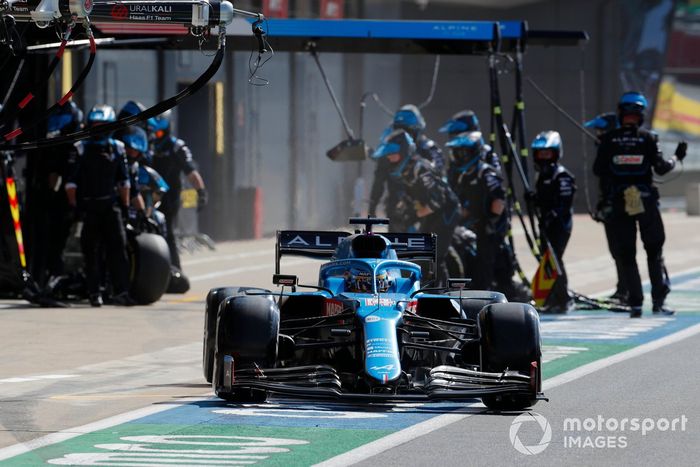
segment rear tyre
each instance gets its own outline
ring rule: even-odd
[[[234,372],[257,367],[271,368],[276,363],[280,316],[278,307],[270,296],[237,295],[228,298],[219,305],[217,316],[216,339],[213,374],[213,385],[217,396],[234,402],[263,402],[267,396],[266,391],[254,389],[235,389],[231,391],[226,390],[223,380],[223,362],[226,355],[232,356],[234,361]]]
[[[476,290],[464,290],[460,293],[459,291],[450,291],[448,295],[454,299],[459,299],[460,295],[461,295],[461,307],[467,319],[476,320],[481,310],[487,305],[501,303],[508,303],[505,295],[499,292]]]
[[[213,366],[216,336],[216,329],[217,315],[220,304],[228,297],[244,294],[247,290],[256,291],[265,291],[267,290],[250,287],[219,287],[210,289],[206,299],[206,303],[204,323],[203,346],[203,370],[205,378],[208,383],[212,383]]]
[[[536,381],[530,393],[524,393],[490,395],[482,397],[483,404],[493,410],[522,410],[537,404],[537,395],[540,390],[541,350],[539,319],[537,312],[532,306],[520,303],[499,303],[486,306],[478,315],[478,324],[481,337],[481,367],[483,371],[499,373],[506,370],[519,372],[531,376],[532,364],[536,363]]]

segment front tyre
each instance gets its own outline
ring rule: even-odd
[[[280,315],[277,305],[270,296],[237,295],[226,299],[218,308],[214,359],[213,378],[212,384],[217,395],[226,400],[238,402],[263,402],[267,395],[265,391],[248,388],[237,388],[227,389],[227,384],[224,380],[224,358],[228,356],[233,358],[233,374],[239,370],[255,368],[269,368],[274,366],[277,358],[277,351]]]
[[[521,410],[534,406],[537,402],[537,396],[541,389],[541,347],[539,317],[535,309],[530,305],[519,303],[499,303],[486,306],[478,315],[478,324],[481,337],[481,365],[482,371],[498,373],[506,371],[516,371],[534,378],[530,392],[482,396],[483,402],[489,409],[503,411],[508,410]]]
[[[212,378],[214,362],[214,354],[215,350],[217,314],[220,304],[229,297],[245,294],[246,291],[267,292],[266,290],[252,287],[219,287],[210,289],[206,299],[203,340],[203,370],[205,378],[208,383],[212,383]]]

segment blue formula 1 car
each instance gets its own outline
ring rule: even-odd
[[[372,233],[372,225],[388,223],[386,219],[351,219],[351,224],[365,224],[364,231],[342,232],[279,231],[277,236],[275,285],[283,287],[279,293],[252,287],[227,287],[211,289],[206,301],[203,362],[204,374],[219,398],[240,402],[261,402],[271,393],[299,397],[365,400],[460,400],[481,398],[487,407],[499,410],[518,410],[532,406],[541,398],[541,345],[538,313],[528,304],[510,303],[498,292],[466,290],[467,279],[452,279],[447,288],[428,288],[421,286],[422,270],[416,261],[426,261],[435,268],[436,237],[432,234]],[[296,276],[280,274],[280,261],[283,255],[298,255],[329,260],[320,267],[318,285],[300,286]]]

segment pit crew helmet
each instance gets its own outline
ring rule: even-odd
[[[147,119],[147,128],[150,134],[157,140],[161,140],[169,136],[171,127],[170,123],[171,117],[171,111],[169,110],[158,116]]]
[[[479,121],[475,113],[471,110],[463,110],[453,115],[438,131],[441,133],[447,133],[449,137],[453,138],[462,133],[480,131],[480,126]]]
[[[481,132],[475,131],[462,133],[449,141],[446,145],[450,150],[450,155],[452,166],[460,172],[464,172],[468,170],[479,162],[483,153],[485,145]]]
[[[640,117],[639,126],[643,124],[647,108],[648,108],[648,101],[642,93],[635,91],[627,92],[622,95],[618,103],[618,118],[620,123],[622,123],[624,117],[628,115],[636,115]]]
[[[376,160],[396,154],[400,154],[400,158],[396,161],[390,161],[392,168],[390,175],[394,177],[400,177],[406,167],[415,154],[416,150],[416,145],[413,139],[407,131],[402,129],[397,129],[392,131],[384,137],[381,143],[371,157]]]
[[[121,140],[127,148],[133,149],[139,152],[142,157],[148,152],[148,137],[146,133],[142,128],[136,126],[132,126],[127,128],[125,132],[120,137]]]
[[[58,108],[53,112],[50,115],[47,120],[47,137],[51,138],[61,135],[66,135],[78,131],[82,128],[83,112],[74,101],[69,101],[68,103]]]
[[[90,111],[86,119],[87,126],[90,127],[100,124],[114,122],[116,121],[116,116],[114,108],[108,105],[95,105]]]
[[[418,137],[418,135],[424,131],[426,127],[426,123],[419,109],[415,105],[409,104],[401,107],[396,113],[392,125],[393,129],[402,129],[408,132],[414,139]]]
[[[536,136],[532,143],[531,148],[535,164],[535,168],[539,169],[544,166],[556,164],[563,156],[563,147],[560,134],[556,131],[543,131]]]
[[[136,115],[147,109],[141,102],[130,100],[122,107],[117,117],[119,120]],[[136,125],[145,128],[146,124],[145,122],[141,122]]]

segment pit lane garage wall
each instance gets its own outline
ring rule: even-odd
[[[202,230],[217,239],[239,238],[249,233],[254,212],[250,202],[243,202],[245,190],[258,187],[263,191],[262,232],[268,234],[279,228],[309,227],[320,228],[341,224],[352,211],[352,195],[358,174],[363,176],[365,194],[370,188],[374,163],[333,164],[322,154],[344,137],[342,129],[309,54],[278,53],[259,74],[271,81],[268,87],[253,87],[247,83],[249,52],[231,52],[207,91],[192,97],[209,110],[206,114],[176,109],[173,120],[175,132],[192,144],[204,132],[208,137],[192,148],[209,185],[211,204],[198,219]],[[582,120],[612,109],[622,88],[618,60],[624,44],[625,4],[636,1],[642,9],[648,2],[640,0],[550,0],[530,2],[521,7],[497,8],[498,2],[469,2],[488,6],[467,6],[454,2],[431,1],[426,9],[417,2],[391,2],[368,0],[361,2],[345,2],[345,17],[424,19],[466,18],[471,19],[526,19],[533,28],[588,29],[591,39],[584,56],[569,48],[529,48],[526,59],[526,72],[566,110]],[[151,50],[101,51],[91,78],[77,99],[86,109],[99,101],[117,106],[134,97],[148,105],[176,91],[178,86],[191,81],[209,60],[196,50],[160,51]],[[323,54],[321,58],[353,127],[358,131],[359,101],[365,91],[376,91],[390,108],[427,98],[435,58],[430,56],[356,55]],[[440,143],[445,142],[436,131],[440,123],[461,107],[472,107],[486,123],[488,113],[487,72],[484,58],[445,56],[442,61],[435,99],[423,110],[429,125],[427,132]],[[594,156],[594,147],[528,86],[526,92],[529,137],[546,127],[560,130],[566,144],[566,164],[580,177],[584,170],[583,146],[587,149],[589,166]],[[364,138],[374,145],[390,118],[370,101],[365,112]],[[290,16],[315,17],[314,2],[296,2]],[[577,86],[581,65],[586,69],[584,112]],[[512,102],[512,87],[505,77],[502,87],[504,102]],[[77,72],[86,52],[73,52],[74,68]],[[219,98],[224,122],[216,120]],[[259,6],[260,2],[241,2],[240,7]],[[578,209],[586,207],[580,195]]]

